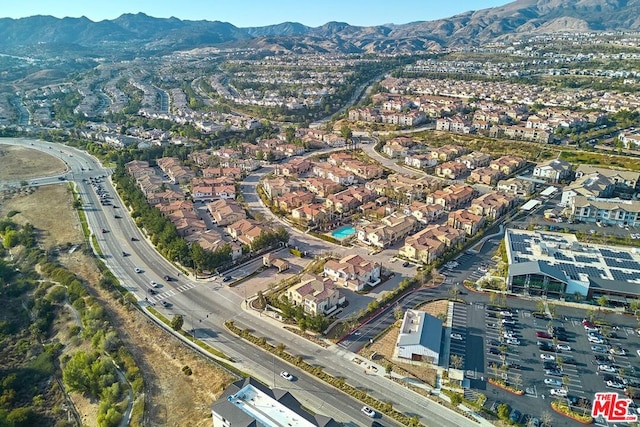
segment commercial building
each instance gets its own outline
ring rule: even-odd
[[[640,250],[633,248],[579,243],[574,234],[506,229],[505,234],[505,244],[509,266],[507,280],[508,291],[529,295],[539,295],[570,298],[578,294],[580,299],[595,299],[605,295],[609,301],[625,305],[632,299],[640,298]]]
[[[300,402],[287,391],[278,389],[271,389],[250,377],[235,382],[225,389],[220,398],[212,404],[213,427],[286,427],[290,426],[303,427],[337,427],[341,425],[329,417],[310,414],[303,409]]]
[[[396,345],[396,353],[397,357],[416,361],[425,361],[436,365],[439,363],[443,329],[443,321],[425,312],[413,310],[407,310],[405,313]]]

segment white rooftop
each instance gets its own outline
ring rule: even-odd
[[[229,402],[233,403],[236,407],[255,419],[261,424],[265,426],[282,427],[314,427],[316,425],[306,420],[290,409],[264,393],[253,386],[248,384],[236,393],[228,397]]]

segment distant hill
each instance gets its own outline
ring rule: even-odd
[[[29,51],[29,47],[38,46],[37,52],[70,52],[74,54],[99,55],[109,52],[113,54],[132,52],[149,54],[208,46],[231,47],[250,47],[288,52],[377,52],[394,53],[436,49],[449,46],[475,45],[520,35],[566,31],[640,30],[640,0],[518,0],[503,6],[464,13],[446,19],[413,22],[401,25],[389,25],[362,27],[339,22],[330,22],[314,29],[292,21],[263,27],[239,28],[231,24],[217,21],[185,21],[175,18],[154,18],[141,13],[123,15],[113,20],[94,22],[84,17],[60,19],[48,16],[36,16],[20,19],[0,18],[0,52],[15,53]]]

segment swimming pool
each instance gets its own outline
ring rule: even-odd
[[[347,226],[339,228],[331,233],[332,237],[336,238],[337,239],[343,239],[349,237],[355,233],[356,231],[354,227],[350,226]]]

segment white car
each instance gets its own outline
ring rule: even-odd
[[[608,387],[619,389],[623,389],[625,387],[624,384],[621,383],[616,381],[610,380],[606,381],[606,383]]]
[[[500,314],[501,315],[505,317],[512,317],[513,315],[514,314],[509,311],[501,311]]]
[[[134,271],[137,273],[141,273],[142,271],[140,268],[136,267],[135,266]]]
[[[289,373],[286,371],[282,371],[280,374],[281,377],[288,381],[292,381],[293,380],[293,376]]]
[[[550,378],[545,378],[544,380],[544,384],[549,386],[560,387],[562,386],[562,381],[558,379]]]
[[[588,340],[590,343],[599,344],[604,344],[604,340],[601,338],[597,337],[593,337],[589,336],[588,339]]]
[[[361,409],[361,412],[369,417],[374,418],[376,415],[376,411],[367,406],[363,406]]]
[[[451,333],[450,338],[456,340],[463,340],[463,338],[461,334],[457,333]]]
[[[514,325],[516,322],[514,320],[510,319],[502,319],[501,322],[503,324]]]
[[[519,345],[522,343],[516,338],[511,338],[506,340],[506,343],[512,345]]]
[[[503,337],[507,339],[517,339],[517,338],[514,334],[509,332],[505,332],[504,334],[503,332]]]
[[[560,388],[555,388],[557,389],[552,389],[551,388],[550,393],[552,396],[565,397],[568,395],[567,390]]]
[[[640,357],[640,349],[636,351],[639,357]]]
[[[598,332],[599,330],[599,328],[595,326],[589,325],[584,325],[584,329],[588,332]]]
[[[608,372],[613,373],[617,371],[615,367],[608,365],[604,364],[600,364],[599,366],[598,364],[598,370],[605,372]]]
[[[542,360],[553,361],[555,360],[555,356],[554,356],[550,354],[543,353],[539,355]]]
[[[559,350],[567,351],[571,351],[572,349],[569,345],[565,344],[557,344],[556,347]]]
[[[153,288],[158,288],[159,286],[160,285],[156,282],[154,281],[150,281],[152,282],[150,283]]]

